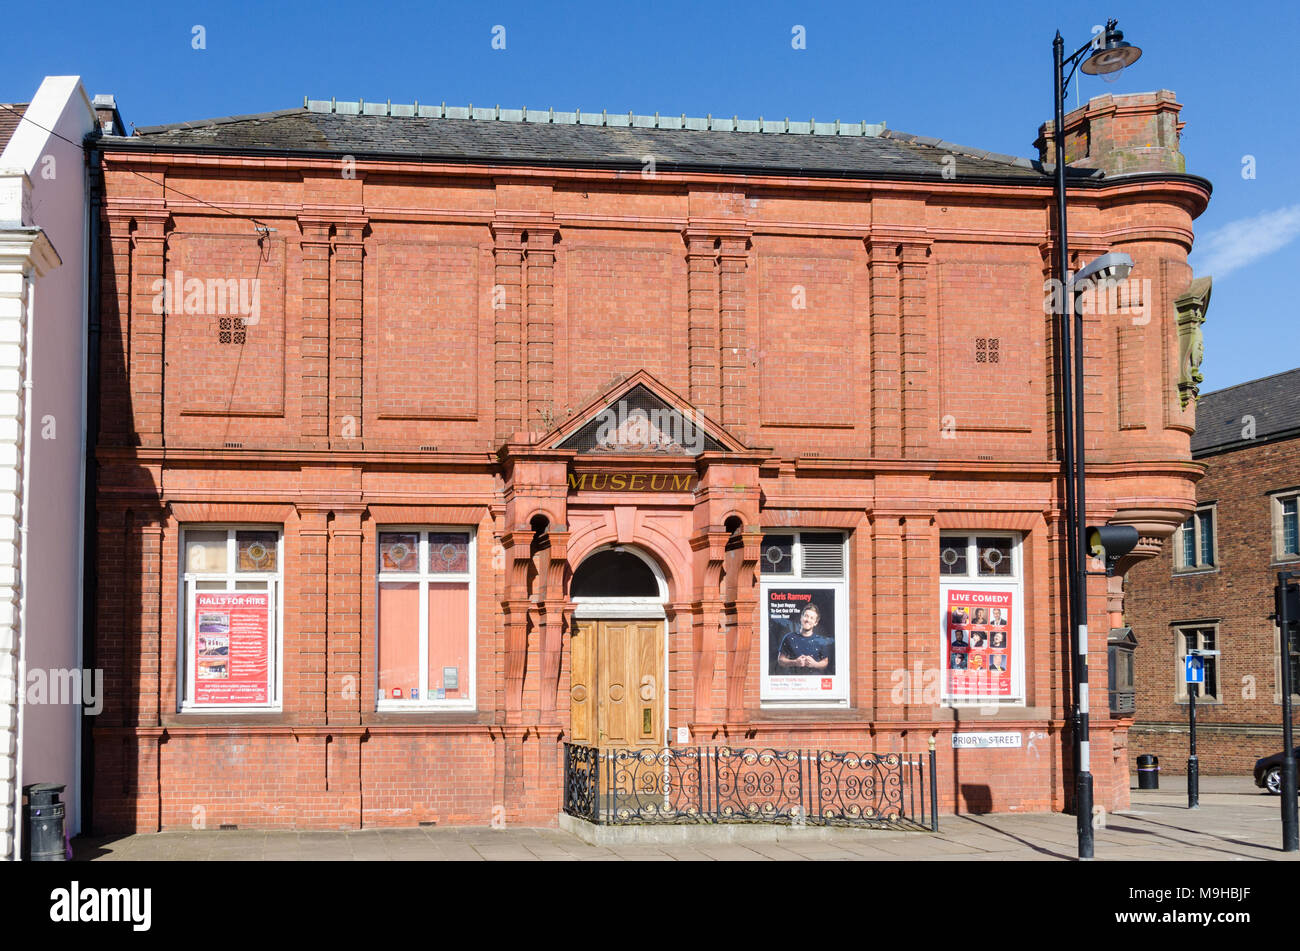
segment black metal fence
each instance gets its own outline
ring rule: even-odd
[[[937,831],[936,792],[934,785],[935,754],[869,753],[717,747],[676,747],[661,749],[602,749],[565,743],[565,813],[600,824],[776,823],[926,829]]]

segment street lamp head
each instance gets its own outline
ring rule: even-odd
[[[1137,61],[1141,54],[1141,49],[1124,41],[1122,32],[1116,28],[1118,21],[1111,19],[1090,56],[1078,67],[1085,73],[1092,75],[1107,74],[1119,71]]]
[[[1075,275],[1073,282],[1076,286],[1084,285],[1094,279],[1105,282],[1124,281],[1129,275],[1134,265],[1132,258],[1124,252],[1111,252],[1096,258]]]
[[[1103,560],[1107,576],[1111,575],[1117,562],[1132,551],[1137,545],[1140,539],[1139,532],[1135,527],[1127,525],[1102,525],[1088,527],[1086,543],[1089,554]]]

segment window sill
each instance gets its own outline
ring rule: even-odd
[[[469,709],[435,709],[425,708],[404,711],[390,710],[379,710],[363,715],[362,720],[363,725],[401,726],[406,725],[416,726],[434,724],[461,724],[470,725],[489,724],[493,722],[492,714]]]
[[[187,709],[163,718],[161,726],[220,726],[227,717],[231,724],[242,725],[291,725],[283,710],[195,709]]]
[[[828,700],[817,703],[807,701],[786,703],[782,702],[765,701],[759,706],[758,715],[767,720],[789,720],[793,721],[813,719],[830,720],[856,720],[861,718],[861,712],[848,705],[847,701],[837,700]]]
[[[1206,706],[1223,706],[1224,700],[1202,697],[1198,697],[1195,704],[1199,707]],[[1181,698],[1174,701],[1176,705],[1185,706],[1190,706],[1190,701],[1186,698]]]
[[[1193,576],[1199,576],[1217,573],[1220,571],[1220,566],[1212,566],[1182,569],[1175,569],[1172,573],[1174,578]]]

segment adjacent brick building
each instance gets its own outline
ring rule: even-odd
[[[1136,567],[1127,577],[1127,619],[1138,641],[1135,658],[1136,718],[1130,741],[1134,752],[1158,754],[1163,771],[1184,772],[1189,749],[1187,700],[1181,661],[1190,645],[1222,652],[1209,666],[1197,703],[1198,760],[1203,773],[1249,774],[1256,759],[1282,750],[1280,637],[1273,619],[1273,591],[1279,570],[1300,571],[1300,527],[1297,523],[1297,500],[1300,496],[1300,373],[1300,368],[1204,395],[1197,408],[1198,428],[1192,442],[1194,458],[1206,466],[1206,476],[1197,487],[1197,507],[1160,556]]]
[[[95,824],[105,830],[237,825],[291,827],[554,821],[561,804],[562,744],[747,746],[919,752],[938,742],[941,810],[1063,809],[1070,784],[1063,602],[1055,335],[1043,288],[1053,269],[1051,174],[1040,164],[856,123],[796,123],[315,102],[282,112],[157,127],[96,141],[104,180],[97,660],[107,671],[109,701],[96,729]],[[1071,247],[1079,262],[1118,249],[1137,261],[1121,310],[1091,306],[1086,320],[1090,518],[1138,525],[1145,558],[1192,510],[1195,478],[1175,301],[1193,280],[1186,259],[1210,185],[1183,172],[1172,93],[1098,99],[1068,118],[1083,167],[1071,171]],[[1128,802],[1127,720],[1093,716],[1097,802],[1112,809]],[[952,751],[953,732],[1013,732],[1018,748]],[[992,622],[978,638],[950,638],[953,617]],[[1095,631],[1117,595],[1090,590]],[[1095,689],[1105,690],[1105,643],[1092,644]],[[999,614],[961,613],[967,597],[990,598]]]

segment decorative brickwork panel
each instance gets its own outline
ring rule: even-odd
[[[763,256],[759,260],[761,291],[760,421],[762,425],[850,427],[854,425],[854,383],[852,342],[855,336],[852,262],[844,258]]]
[[[1035,283],[1037,269],[1028,265],[976,262],[947,262],[940,264],[939,349],[939,416],[950,416],[954,432],[1027,433],[1042,427],[1041,409],[1047,400],[1044,391],[1047,353],[1041,330],[1041,290]]]
[[[674,336],[678,321],[673,308],[674,268],[669,253],[652,249],[586,247],[571,250],[568,256],[568,360],[571,401],[589,397],[616,373],[644,369],[671,385],[679,387],[685,374],[683,342]]]
[[[285,255],[283,239],[252,236],[187,234],[173,236],[168,245],[167,286],[157,290],[153,306],[166,309],[167,368],[182,414],[282,416],[285,408]]]
[[[1144,385],[1145,373],[1144,347],[1147,334],[1152,332],[1141,327],[1121,325],[1116,331],[1117,347],[1117,360],[1118,424],[1121,429],[1136,429],[1145,428],[1145,419],[1147,390]]]
[[[479,252],[476,246],[452,246],[429,243],[392,243],[379,247],[380,320],[377,341],[378,376],[377,395],[380,417],[408,419],[454,419],[471,420],[477,418],[478,360],[477,272]]]

